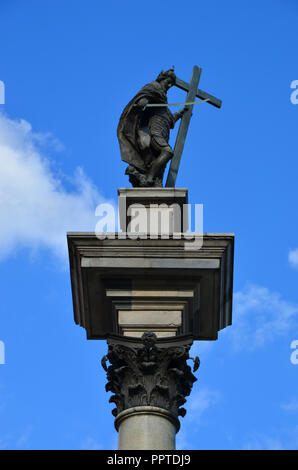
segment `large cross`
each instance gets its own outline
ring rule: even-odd
[[[187,105],[186,109],[181,120],[176,140],[174,151],[166,183],[166,187],[175,187],[176,180],[186,137],[192,113],[193,105]],[[221,108],[222,101],[197,88],[202,70],[199,66],[194,66],[193,69],[191,79],[189,84],[180,79],[176,78],[175,86],[183,90],[188,92],[186,100],[186,103],[193,102],[197,97],[203,100],[208,100],[207,102],[218,108]]]

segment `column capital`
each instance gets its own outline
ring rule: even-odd
[[[189,352],[191,344],[177,345],[170,343],[161,347],[156,344],[157,339],[155,334],[148,330],[142,335],[142,344],[130,346],[124,339],[121,343],[112,340],[108,340],[108,354],[102,358],[102,364],[107,373],[107,379],[106,390],[113,393],[109,401],[115,403],[116,407],[111,413],[116,417],[128,409],[145,406],[160,408],[166,410],[176,419],[186,414],[186,410],[182,406],[186,401],[185,397],[190,394],[193,384],[197,380],[186,361],[190,359]],[[194,371],[199,367],[199,358],[195,358]],[[111,365],[107,367],[107,360]]]

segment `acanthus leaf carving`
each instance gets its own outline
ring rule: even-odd
[[[190,394],[193,384],[197,380],[186,361],[190,359],[189,354],[190,344],[171,346],[161,348],[156,345],[156,334],[148,331],[143,334],[141,346],[132,347],[110,341],[107,355],[102,359],[102,364],[107,373],[106,391],[111,391],[114,395],[108,400],[117,406],[112,412],[114,416],[131,407],[147,405],[163,408],[173,413],[177,417],[186,415],[186,409],[181,407],[186,401],[185,397]],[[199,359],[195,358],[195,369],[199,366]],[[105,364],[110,361],[110,367]]]

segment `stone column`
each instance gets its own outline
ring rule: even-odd
[[[157,338],[154,332],[146,331],[142,337],[142,343],[131,346],[123,340],[108,340],[108,354],[102,359],[102,364],[107,373],[108,382],[105,389],[114,393],[109,401],[115,403],[116,407],[112,412],[115,417],[115,426],[119,434],[119,450],[127,449],[132,450],[175,450],[175,436],[180,426],[178,416],[184,416],[186,411],[182,406],[186,401],[185,397],[190,394],[193,383],[197,380],[186,361],[190,359],[189,354],[191,342],[176,345],[172,342],[157,345]],[[199,359],[195,358],[194,372],[199,366]],[[107,368],[107,360],[111,365]]]
[[[118,414],[115,420],[115,426],[119,433],[118,446],[118,450],[175,450],[175,443],[176,433],[179,429],[180,425],[179,420],[170,412],[162,408],[151,406],[140,406],[127,409]]]

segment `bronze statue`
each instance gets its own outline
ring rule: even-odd
[[[120,118],[117,131],[122,160],[129,164],[126,171],[132,186],[137,187],[162,187],[163,174],[167,163],[172,159],[166,185],[168,187],[174,187],[179,167],[181,157],[192,112],[195,96],[217,107],[221,107],[221,101],[197,88],[201,72],[200,67],[194,66],[190,84],[177,78],[173,69],[161,72],[155,80],[144,86],[126,106]],[[188,92],[184,108],[173,115],[168,107],[167,91],[174,85]],[[174,129],[176,122],[182,118],[177,137],[174,152],[169,143],[170,129]]]
[[[176,77],[173,69],[159,73],[156,80],[144,86],[128,104],[121,115],[117,131],[121,152],[122,160],[129,164],[126,171],[133,186],[138,187],[144,187],[149,186],[162,187],[163,174],[167,163],[173,156],[173,151],[168,142],[169,140],[170,129],[174,128],[175,124],[183,115],[185,108],[173,115],[167,106],[167,92],[169,88],[175,84]],[[161,104],[166,106],[147,107],[148,104]]]

